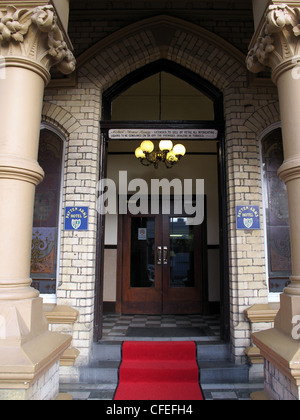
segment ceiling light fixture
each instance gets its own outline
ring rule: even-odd
[[[136,158],[140,160],[141,164],[145,166],[149,166],[153,165],[157,169],[160,162],[163,162],[168,169],[172,168],[176,164],[177,164],[180,160],[186,153],[186,148],[182,144],[178,144],[173,147],[173,142],[170,140],[161,140],[159,144],[159,150],[155,151],[155,147],[152,141],[146,140],[141,143],[140,147],[136,149],[135,154]]]

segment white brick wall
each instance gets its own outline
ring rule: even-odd
[[[264,364],[265,374],[265,390],[268,395],[274,400],[295,401],[300,399],[300,388],[293,382],[279,371],[273,364],[266,359]]]
[[[54,400],[57,398],[59,391],[59,362],[57,362],[43,375],[33,384],[27,389],[22,389],[0,390],[0,400],[36,400],[34,401],[43,400]]]
[[[78,364],[85,364],[89,361],[93,332],[94,302],[95,268],[96,256],[97,215],[96,208],[96,187],[98,178],[99,134],[99,126],[101,103],[100,90],[83,77],[76,89],[62,89],[48,90],[45,95],[45,102],[43,110],[43,119],[63,129],[67,139],[65,158],[63,197],[63,208],[76,205],[89,207],[89,231],[76,232],[64,231],[63,215],[61,222],[62,233],[61,238],[60,268],[59,285],[57,293],[58,303],[62,305],[69,305],[79,310],[80,316],[73,329],[73,346],[80,350],[80,355],[77,361]]]

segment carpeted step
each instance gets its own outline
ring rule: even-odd
[[[114,400],[122,400],[151,401],[196,401],[203,400],[199,385],[194,383],[183,383],[185,382],[177,383],[165,383],[149,384],[147,381],[146,383],[132,384],[126,383],[126,389],[118,387]]]
[[[196,356],[196,347],[194,342],[124,342],[122,350],[122,354],[123,360],[194,360]]]
[[[199,384],[199,373],[196,358],[196,344],[193,342],[123,342],[122,361],[119,373],[119,384],[114,400],[203,400],[202,393]]]
[[[132,360],[126,362],[124,366],[120,370],[119,379],[123,381],[132,382],[143,382],[146,377],[148,382],[182,382],[183,377],[185,382],[189,382],[198,381],[199,374],[198,371],[198,367],[195,361],[161,361],[142,361]]]

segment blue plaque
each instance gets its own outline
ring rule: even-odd
[[[75,206],[73,207],[66,207],[65,212],[65,230],[72,231],[79,231],[88,230],[88,207],[85,207]]]
[[[260,210],[259,206],[250,206],[244,205],[246,206],[237,206],[236,209],[236,221],[237,229],[240,230],[255,230],[260,229]]]

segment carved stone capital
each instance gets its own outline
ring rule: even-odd
[[[34,70],[39,72],[48,83],[49,79],[49,72],[52,67],[56,67],[64,74],[71,74],[75,69],[75,59],[69,47],[65,41],[63,33],[59,27],[58,22],[58,18],[52,5],[46,5],[30,9],[21,9],[14,6],[7,6],[4,10],[0,8],[0,55],[6,66],[13,65],[14,61],[20,66],[29,67],[33,62]]]
[[[266,68],[271,68],[273,72],[273,81],[276,82],[281,72],[299,66],[300,58],[300,7],[293,8],[283,4],[269,6],[265,19],[265,22],[256,40],[253,42],[247,58],[247,66],[250,72],[257,73],[266,70]]]

